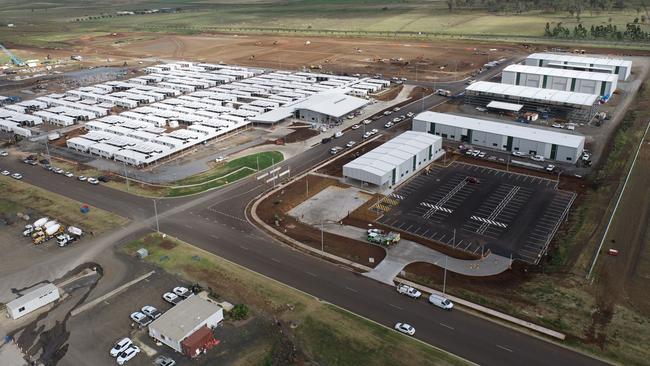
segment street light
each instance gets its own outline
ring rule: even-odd
[[[159,225],[158,217],[157,212],[157,203],[155,199],[153,199],[155,215],[156,226],[156,230],[158,234],[160,234]]]

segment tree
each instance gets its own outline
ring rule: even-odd
[[[448,8],[449,12],[452,12],[455,4],[455,0],[446,0],[446,1]]]
[[[247,305],[243,304],[236,304],[230,312],[230,316],[235,320],[243,320],[247,318],[249,314],[249,309]]]

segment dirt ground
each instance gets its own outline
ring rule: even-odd
[[[329,186],[341,184],[336,180],[312,175],[298,180],[260,203],[257,211],[260,218],[270,225],[278,228],[290,237],[314,248],[321,249],[321,235],[322,235],[324,251],[370,267],[377,265],[386,255],[385,250],[380,247],[328,233],[323,234],[318,229],[303,223],[287,214],[287,212],[308,198],[312,197]],[[374,263],[369,262],[370,257],[374,258]],[[309,194],[306,190],[308,184]]]
[[[296,122],[288,127],[294,131],[290,133],[283,138],[285,143],[291,143],[303,141],[307,140],[310,138],[319,134],[319,131],[314,129],[309,128],[309,124],[301,123]]]
[[[422,80],[448,80],[461,79],[490,60],[522,54],[526,50],[520,46],[477,44],[454,41],[438,41],[434,42],[386,40],[303,37],[282,37],[278,36],[209,34],[187,36],[138,33],[121,33],[116,35],[89,36],[69,43],[80,54],[102,55],[106,58],[119,60],[136,59],[150,61],[157,59],[179,59],[212,62],[223,62],[233,64],[284,69],[314,68],[321,71],[373,74],[381,73],[385,76],[396,76]]]

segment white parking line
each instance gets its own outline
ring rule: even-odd
[[[395,308],[399,310],[403,310],[403,308],[389,303],[387,304],[390,305],[390,306]]]
[[[497,344],[496,346],[502,349],[512,353],[514,351],[511,349]]]
[[[442,326],[451,330],[455,330],[455,328],[446,324],[442,323],[438,323]]]
[[[314,277],[317,277],[317,275],[308,271],[306,271],[307,274]]]
[[[271,260],[277,263],[282,263],[280,261],[274,258],[270,258]]]
[[[353,292],[358,293],[358,290],[356,290],[346,286],[345,289],[346,289]]]

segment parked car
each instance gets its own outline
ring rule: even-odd
[[[530,158],[535,161],[542,162],[544,161],[544,157],[541,155],[534,155]]]
[[[149,305],[147,305],[141,308],[142,312],[143,313],[152,319],[156,319],[162,315],[162,313],[154,307]]]
[[[481,152],[480,150],[474,150],[474,153],[473,151],[472,156],[476,157],[480,156],[478,155],[482,153]]]
[[[395,123],[388,121],[390,122],[387,122],[384,126],[385,128],[389,128],[393,126],[394,124]]]
[[[24,177],[19,173],[14,173],[10,176],[13,178],[19,180],[20,180]]]
[[[154,361],[154,365],[157,366],[175,366],[176,364],[175,360],[169,357],[162,355],[157,357]]]
[[[330,137],[326,137],[322,139],[321,142],[323,144],[328,143],[333,139]]]
[[[5,176],[7,176],[11,174],[8,170],[4,170],[1,172],[0,173],[1,174]]]
[[[556,123],[552,124],[553,129],[554,128],[558,128],[562,129],[563,127],[563,125],[561,124]]]
[[[366,125],[370,124],[372,121],[371,119],[365,119],[364,121],[363,119],[363,124]]]
[[[9,155],[8,152],[7,152],[3,150],[4,151],[0,151],[0,156],[5,157]]]
[[[334,134],[334,138],[339,138],[343,136],[343,132],[339,131],[338,131]]]
[[[385,111],[384,110],[383,114],[386,115],[386,116],[391,114],[392,112],[389,110]]]
[[[356,124],[352,126],[351,127],[352,130],[356,130],[356,129],[360,128],[360,125],[358,124]]]
[[[526,155],[525,153],[518,151],[514,151],[513,150],[512,155],[515,156],[521,157]]]
[[[473,155],[474,154],[474,150],[473,149],[470,149],[466,150],[465,154],[469,156]]]
[[[87,179],[85,176],[81,175],[80,177],[79,175],[77,179],[80,181],[86,181]]]
[[[353,147],[356,143],[355,141],[349,141],[346,145],[347,148],[349,148]]]
[[[362,137],[364,138],[362,139],[366,139],[370,137],[371,136],[372,136],[371,132],[367,131],[369,132],[365,132]]]
[[[414,116],[414,113],[413,112],[409,112],[405,115],[410,118]]]
[[[480,183],[480,180],[477,178],[472,176],[468,176],[467,178],[466,176],[466,181],[470,183],[476,184]]]
[[[373,135],[379,132],[378,131],[377,129],[373,129],[369,132],[371,132],[371,135]]]
[[[118,365],[123,365],[130,360],[136,356],[140,351],[139,347],[135,346],[136,345],[132,345],[124,351],[118,355],[116,361]]]
[[[412,298],[417,299],[421,297],[421,292],[414,288],[408,285],[404,284],[399,284],[396,288],[398,293],[403,294]]]
[[[393,117],[392,123],[397,123],[401,121],[402,120],[398,117],[394,118]],[[390,123],[392,122],[387,122]]]
[[[110,355],[113,357],[117,357],[119,354],[123,352],[133,344],[132,340],[130,338],[126,337],[118,341],[114,343],[114,344],[110,351]]]
[[[394,107],[393,110],[395,112],[399,111],[400,109],[400,107]]]
[[[136,311],[130,315],[131,320],[133,320],[133,321],[141,326],[145,326],[151,323],[152,320],[143,313],[139,311]]]
[[[98,180],[95,178],[88,178],[87,180],[89,184],[95,185],[99,184],[99,180]]]
[[[182,298],[175,294],[170,292],[165,292],[167,293],[163,294],[163,299],[169,303],[173,305],[175,305],[182,301]]]
[[[110,179],[106,176],[101,176],[97,177],[97,180],[101,182],[107,183],[109,180]]]
[[[60,174],[64,173],[64,170],[60,168],[53,168],[52,171],[53,172],[57,174]]]
[[[546,171],[553,172],[556,168],[556,166],[552,164],[548,164],[545,168]]]
[[[64,176],[69,177],[69,178],[74,177],[74,174],[70,172],[66,172],[65,171]]]
[[[50,163],[48,159],[42,159],[38,161],[40,162],[39,163],[43,165],[50,165]]]
[[[341,148],[343,147],[337,146],[330,149],[330,154],[335,155],[344,148]]]
[[[443,309],[448,310],[452,310],[453,306],[454,306],[452,302],[445,297],[440,295],[435,294],[431,294],[428,299],[430,303]]]
[[[186,287],[178,286],[173,289],[173,293],[180,297],[185,298],[187,298],[193,295],[193,293],[188,289]]]
[[[347,119],[352,119],[356,116],[353,114],[348,114],[347,117]]]
[[[478,155],[479,158],[484,158],[486,155],[486,153],[484,152],[480,152]]]
[[[22,161],[26,164],[34,166],[38,163],[34,160],[29,159],[25,159]]]
[[[412,326],[406,323],[397,323],[394,328],[398,331],[405,334],[413,336],[415,333],[415,328]]]

